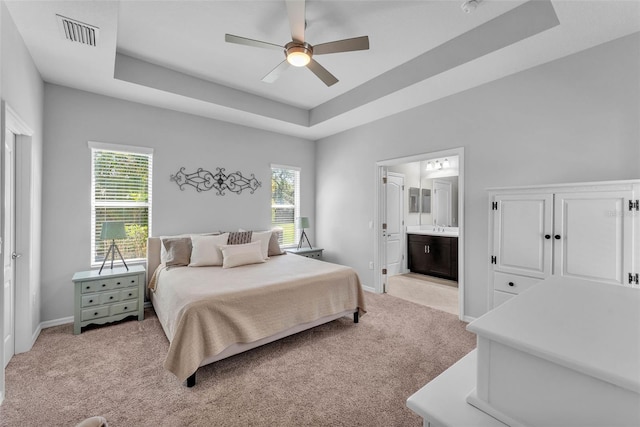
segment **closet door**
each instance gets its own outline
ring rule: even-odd
[[[604,192],[561,193],[555,194],[554,267],[554,275],[594,280],[616,284],[628,284],[628,273],[632,272],[632,247],[633,233],[630,215],[625,212],[625,201],[632,197],[632,191],[602,191]]]
[[[494,271],[539,278],[551,276],[552,246],[553,194],[527,194],[525,195],[496,195],[494,199],[497,204],[497,212],[494,212],[494,234],[493,238],[495,262]]]

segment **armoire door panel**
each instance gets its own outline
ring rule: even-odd
[[[552,222],[553,196],[549,194],[535,194],[533,195],[500,195],[495,197],[499,206],[495,215],[494,232],[494,242],[496,242],[496,263],[495,270],[505,272],[542,278],[551,274],[551,241],[543,236],[551,232]]]
[[[630,196],[630,192],[595,192],[593,193],[566,193],[556,194],[555,206],[555,233],[561,237],[555,241],[554,274],[571,277],[583,278],[625,285],[627,267],[624,262],[630,256],[625,256],[625,245],[631,245],[630,216],[624,214],[625,202]]]

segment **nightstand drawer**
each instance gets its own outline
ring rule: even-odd
[[[89,307],[101,304],[99,294],[93,294],[91,295],[83,296],[82,299],[82,307]]]
[[[128,287],[137,286],[139,282],[139,277],[137,276],[130,276],[128,277],[123,277],[115,279],[113,279],[114,281],[114,288],[119,289],[124,287]]]
[[[132,288],[130,289],[125,289],[120,291],[120,300],[124,301],[125,300],[133,299],[137,299],[139,294],[138,289],[136,288]]]
[[[110,315],[115,315],[130,312],[136,311],[138,308],[138,300],[131,300],[131,301],[115,304],[110,307]]]
[[[100,294],[100,302],[103,304],[116,302],[120,300],[120,292],[118,291],[113,291],[111,292],[107,292]]]
[[[109,315],[109,306],[102,306],[91,309],[87,309],[82,311],[81,320],[84,321],[101,318],[101,317],[105,317]]]
[[[103,280],[86,281],[81,283],[82,293],[90,293],[98,291],[114,289],[115,285],[115,279],[101,279]]]

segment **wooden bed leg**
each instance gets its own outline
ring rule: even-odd
[[[354,323],[359,323],[359,312],[357,311],[355,312],[354,313]]]
[[[195,386],[196,382],[196,372],[195,372],[190,376],[188,377],[186,383],[187,383],[187,387],[191,388],[191,387]]]

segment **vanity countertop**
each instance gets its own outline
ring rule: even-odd
[[[454,237],[459,237],[459,231],[458,227],[444,227],[422,226],[407,226],[407,234],[429,235],[433,236]]]

